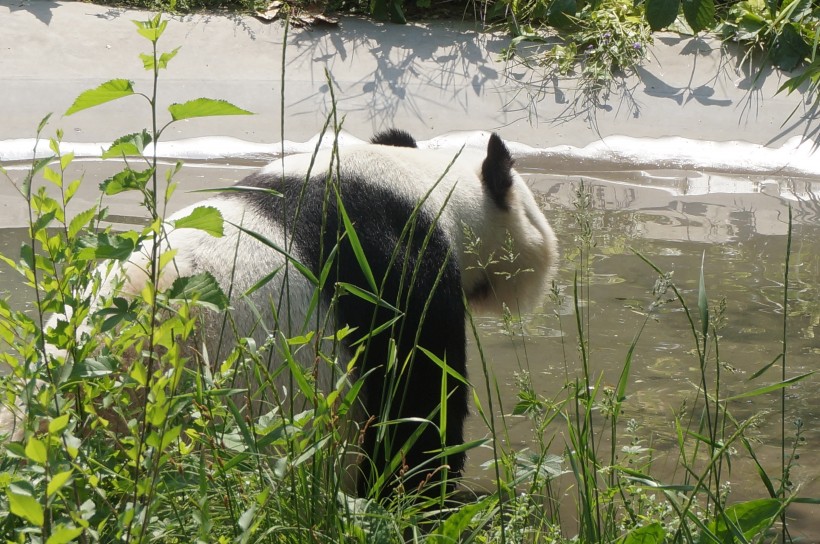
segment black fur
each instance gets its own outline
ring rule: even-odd
[[[489,139],[487,156],[482,165],[482,178],[486,189],[493,200],[500,208],[505,210],[509,209],[507,195],[513,183],[512,170],[514,162],[505,144],[497,134],[493,133]]]
[[[399,455],[411,471],[421,468],[416,474],[404,478],[405,489],[412,490],[427,478],[436,481],[444,476],[441,465],[449,465],[449,477],[459,476],[465,463],[465,453],[459,453],[434,463],[428,462],[442,446],[438,429],[442,378],[447,380],[447,432],[444,447],[463,444],[463,427],[468,405],[467,389],[465,385],[442,372],[441,368],[414,346],[421,346],[442,360],[459,375],[466,376],[465,315],[460,271],[444,232],[423,209],[412,218],[415,202],[410,202],[384,188],[360,179],[344,177],[340,180],[342,202],[356,232],[377,283],[382,290],[382,300],[403,312],[403,317],[386,330],[367,340],[365,356],[358,361],[358,373],[370,372],[363,390],[368,416],[376,416],[375,423],[403,418],[431,419],[436,425],[426,425],[413,446]],[[326,191],[326,176],[317,176],[305,183],[303,178],[279,180],[272,175],[255,174],[239,183],[245,186],[276,189],[282,197],[259,191],[233,194],[261,215],[277,223],[294,243],[293,253],[301,256],[317,277],[331,251],[342,240],[335,258],[335,280],[328,281],[322,293],[325,303],[330,303],[337,282],[346,282],[368,291],[372,290],[356,259],[348,237],[342,235],[343,228],[333,188]],[[370,425],[364,435],[363,448],[372,462],[364,461],[358,492],[366,496],[375,480],[418,428],[419,423],[399,423],[380,428]],[[385,307],[377,307],[357,296],[345,295],[339,299],[335,309],[338,326],[357,327],[356,332],[342,340],[348,348],[363,335],[397,317]],[[396,342],[398,357],[391,371],[386,369],[392,337]],[[298,208],[299,218],[292,217]],[[321,216],[326,205],[326,218]]]
[[[391,128],[378,133],[370,139],[370,143],[375,144],[399,147],[417,148],[417,141],[407,132],[399,129]]]

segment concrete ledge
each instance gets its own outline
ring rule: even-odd
[[[338,28],[289,31],[283,72],[284,27],[238,16],[198,15],[173,18],[159,44],[162,52],[183,46],[161,77],[159,106],[200,97],[223,98],[259,114],[254,117],[198,119],[175,124],[165,135],[165,140],[213,135],[232,137],[267,144],[281,140],[281,93],[284,82],[284,137],[293,141],[305,141],[318,133],[331,106],[325,71],[334,81],[339,111],[346,131],[365,140],[376,130],[393,126],[404,128],[421,140],[458,130],[498,130],[508,139],[539,148],[562,145],[583,146],[613,135],[659,138],[672,136],[711,141],[741,141],[778,147],[794,136],[815,138],[812,112],[798,92],[791,96],[775,94],[785,77],[766,70],[759,77],[737,66],[739,57],[728,52],[712,37],[694,39],[671,34],[657,34],[648,63],[621,84],[603,105],[587,107],[576,101],[578,82],[570,78],[538,80],[543,77],[522,67],[503,64],[498,53],[510,42],[506,36],[478,33],[471,24],[425,24],[399,26],[344,17]],[[149,43],[138,35],[131,19],[146,19],[150,14],[76,2],[0,0],[0,74],[3,98],[0,102],[0,140],[32,137],[41,118],[50,111],[55,113],[45,134],[60,126],[69,142],[105,142],[148,125],[149,111],[145,101],[132,97],[67,117],[61,116],[79,93],[112,78],[130,78],[139,91],[150,93],[150,80],[137,55],[148,50]]]

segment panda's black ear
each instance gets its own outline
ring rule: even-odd
[[[379,132],[370,139],[371,144],[387,145],[389,146],[402,147],[417,148],[417,144],[412,135],[405,131],[398,129],[393,128]]]
[[[497,134],[493,133],[489,139],[486,158],[483,162],[481,171],[483,184],[490,197],[502,209],[508,209],[507,196],[512,185],[513,181],[512,167],[514,162],[505,144]]]

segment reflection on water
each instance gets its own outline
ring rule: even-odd
[[[638,251],[670,274],[690,305],[695,308],[701,259],[705,255],[705,281],[712,306],[725,296],[727,321],[721,332],[722,389],[729,396],[779,380],[774,369],[752,382],[752,374],[775,359],[780,351],[783,316],[783,280],[789,203],[793,208],[794,234],[790,288],[788,374],[792,376],[816,369],[820,354],[820,183],[815,179],[710,175],[687,170],[595,172],[591,176],[548,174],[550,163],[526,162],[528,180],[539,195],[562,245],[562,263],[557,283],[564,289],[561,301],[544,301],[543,311],[526,317],[514,325],[520,333],[511,338],[500,321],[478,319],[484,350],[502,395],[500,410],[509,415],[515,403],[515,374],[524,368],[531,373],[537,392],[551,398],[579,371],[571,287],[578,260],[574,211],[575,191],[582,178],[592,195],[594,243],[591,265],[589,314],[592,371],[604,375],[604,383],[615,384],[628,348],[653,297],[655,273],[633,253]],[[686,317],[676,303],[661,308],[643,331],[632,367],[632,377],[622,422],[634,418],[659,451],[670,447],[674,436],[673,417],[685,402],[692,406],[700,373]],[[788,419],[803,418],[806,441],[794,480],[804,485],[802,496],[820,496],[820,486],[814,480],[820,473],[820,397],[814,393],[820,379],[812,377],[789,389]],[[759,442],[757,451],[770,474],[776,474],[779,457],[779,397],[773,394],[729,405],[737,419],[762,411],[770,411],[752,433]],[[224,186],[245,174],[246,169],[189,168],[174,209],[202,196],[184,190]],[[749,463],[738,457],[729,478],[737,497],[766,495]],[[524,448],[533,440],[526,419],[506,416],[508,447]],[[0,271],[0,291],[9,292],[16,307],[23,307],[30,298],[30,291],[20,286],[12,271]],[[18,228],[0,229],[0,251],[16,259],[25,230]],[[479,451],[471,453],[469,475],[485,486],[490,477],[479,466],[490,456]],[[136,202],[111,202],[112,211],[126,218],[135,215]],[[488,432],[477,416],[469,419],[469,438],[478,438]],[[655,467],[657,477],[671,479],[677,467],[664,467],[662,459]],[[793,527],[797,532],[814,529],[802,514]],[[473,345],[471,353],[472,376],[479,376],[478,352]],[[555,443],[559,453],[563,446],[560,437]],[[90,193],[85,201],[93,203],[96,197]]]
[[[803,179],[758,179],[675,171],[595,173],[594,177],[548,175],[536,169],[527,179],[542,196],[545,208],[562,246],[563,259],[558,279],[565,299],[558,305],[547,300],[542,314],[522,320],[523,337],[511,338],[495,320],[480,320],[483,346],[502,389],[503,410],[509,415],[514,405],[515,372],[529,369],[538,392],[549,398],[558,394],[567,374],[572,380],[580,371],[572,296],[573,277],[578,264],[578,234],[574,213],[575,192],[582,179],[592,196],[594,245],[592,250],[589,313],[592,372],[604,375],[603,384],[616,384],[630,344],[652,299],[656,274],[633,252],[638,252],[669,273],[692,309],[696,311],[701,258],[705,255],[704,276],[711,307],[726,297],[726,320],[720,339],[721,387],[726,397],[779,381],[779,365],[752,382],[752,375],[780,354],[783,322],[783,286],[789,203],[793,210],[793,238],[790,275],[788,377],[817,369],[820,354],[820,181]],[[676,302],[663,306],[643,331],[632,365],[632,377],[622,422],[634,418],[657,450],[674,450],[673,416],[686,401],[692,407],[701,375],[688,320]],[[806,442],[793,481],[804,484],[801,496],[820,496],[820,486],[815,481],[820,472],[820,398],[815,394],[820,378],[811,377],[789,389],[787,410],[788,432],[797,417],[804,422]],[[739,420],[760,412],[770,412],[750,434],[759,441],[757,451],[770,474],[779,475],[779,394],[732,402],[729,409]],[[740,457],[733,462],[733,498],[766,496],[766,491],[750,464]],[[526,422],[514,423],[510,447],[524,448],[532,438]],[[654,467],[658,478],[671,477],[675,466],[664,469],[661,462]],[[818,531],[805,519],[796,521],[795,530]],[[478,421],[470,423],[480,434]]]

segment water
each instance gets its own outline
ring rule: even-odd
[[[725,323],[720,332],[721,388],[724,399],[780,380],[779,363],[754,381],[752,375],[777,357],[781,350],[783,323],[783,288],[789,203],[793,213],[793,237],[789,303],[787,377],[814,371],[820,358],[820,183],[817,179],[718,174],[672,170],[619,170],[559,175],[547,173],[556,168],[547,161],[543,164],[525,164],[524,173],[542,198],[565,255],[557,280],[566,299],[559,305],[547,300],[540,315],[525,318],[519,335],[511,336],[498,321],[481,319],[482,343],[501,389],[504,413],[512,412],[517,372],[528,370],[539,394],[547,398],[558,397],[567,377],[581,376],[572,294],[574,275],[579,266],[580,231],[575,216],[576,191],[582,181],[592,196],[593,241],[588,312],[592,379],[602,374],[604,386],[617,384],[630,345],[652,300],[657,274],[635,254],[639,252],[672,277],[697,320],[697,298],[701,261],[711,308],[725,298]],[[642,333],[634,357],[622,422],[632,419],[640,426],[638,434],[658,452],[652,474],[667,483],[683,475],[677,465],[674,414],[694,405],[701,376],[691,329],[679,303],[670,303],[657,310]],[[817,450],[820,439],[820,400],[815,393],[819,378],[811,377],[788,389],[786,428],[790,445],[796,418],[803,420],[806,441],[792,481],[802,485],[801,496],[820,496]],[[774,393],[730,402],[729,411],[739,420],[764,413],[750,433],[756,453],[773,479],[779,475],[780,445],[780,394]],[[765,497],[767,492],[748,457],[739,453],[728,476],[735,500]],[[508,446],[517,451],[528,446],[533,438],[529,423],[524,418],[506,418],[510,431]],[[817,539],[820,535],[809,515],[810,507],[797,506],[795,512],[794,533]],[[559,433],[556,454],[564,450],[563,436]],[[482,433],[475,417],[470,426]],[[619,446],[628,445],[629,438],[623,436]],[[490,459],[479,452],[479,463]]]
[[[499,413],[509,414],[515,404],[516,374],[528,370],[538,394],[548,398],[558,395],[563,384],[580,373],[571,285],[579,263],[579,230],[575,216],[575,192],[582,181],[591,194],[594,246],[591,251],[588,305],[592,372],[610,386],[616,384],[628,349],[652,300],[656,273],[635,254],[639,252],[671,276],[695,313],[701,263],[711,307],[725,297],[725,323],[720,332],[721,390],[726,397],[779,381],[779,363],[755,381],[751,376],[780,354],[783,325],[783,283],[789,204],[794,218],[788,323],[787,376],[814,371],[820,357],[820,178],[809,175],[820,168],[810,151],[792,141],[777,151],[735,142],[724,144],[675,140],[652,141],[618,138],[579,150],[565,147],[541,150],[513,144],[519,168],[538,195],[563,247],[557,283],[563,290],[563,302],[545,301],[540,312],[524,317],[511,334],[499,320],[480,318],[477,322],[489,366],[501,392]],[[678,303],[669,303],[656,310],[642,334],[635,353],[622,421],[635,420],[641,436],[659,452],[652,474],[663,481],[671,481],[681,473],[666,454],[674,450],[674,414],[695,402],[700,375],[691,330]],[[281,151],[280,145],[252,147],[220,141],[179,142],[163,154],[196,160],[182,172],[173,210],[205,197],[193,190],[227,186]],[[802,419],[806,441],[792,481],[802,485],[801,496],[820,496],[820,461],[820,398],[815,393],[820,378],[811,377],[788,389],[787,433],[793,433],[793,420]],[[780,449],[779,394],[732,401],[728,408],[738,420],[764,413],[750,433],[756,453],[773,478],[778,472]],[[25,209],[6,182],[0,190],[0,251],[15,257],[24,235]],[[76,162],[74,173],[84,172],[87,181],[74,206],[74,212],[96,203],[96,183],[118,170],[115,163],[95,161],[91,145],[86,162]],[[764,497],[766,493],[749,460],[739,452],[728,475],[735,499]],[[520,451],[535,439],[524,418],[505,417],[509,433],[502,438],[507,447]],[[139,223],[137,202],[126,195],[108,202],[116,223]],[[9,292],[18,308],[29,304],[30,293],[7,271],[0,272],[0,290]],[[471,453],[467,473],[480,486],[488,486],[492,476],[480,466],[491,454],[481,449]],[[820,537],[811,521],[812,507],[793,507],[795,536]],[[431,147],[469,145],[482,139],[479,133],[435,138],[421,144]],[[477,349],[471,344],[471,372],[486,408]],[[487,428],[474,413],[468,423],[468,440],[486,436]],[[302,144],[285,143],[285,153],[313,149],[315,141]],[[22,176],[19,163],[5,163],[16,180]],[[557,427],[556,454],[564,451],[563,436]],[[7,146],[0,142],[0,157],[13,158]]]

